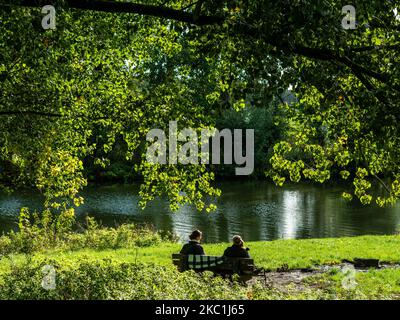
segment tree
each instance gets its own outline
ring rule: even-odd
[[[240,109],[247,94],[260,95],[266,99],[272,99],[291,87],[298,97],[298,104],[288,106],[290,129],[285,140],[275,146],[270,176],[280,185],[288,175],[295,182],[303,177],[321,182],[329,180],[337,170],[343,178],[352,179],[355,189],[351,191],[365,203],[372,202],[372,197],[367,191],[372,177],[384,186],[384,193],[375,200],[381,205],[394,202],[400,196],[400,152],[398,147],[399,97],[399,42],[400,23],[397,15],[398,1],[355,2],[358,26],[356,30],[342,29],[342,2],[333,0],[275,1],[147,1],[141,4],[119,1],[82,1],[68,0],[53,2],[57,10],[57,30],[45,31],[40,26],[41,14],[37,7],[44,5],[44,1],[21,0],[13,5],[2,5],[0,33],[0,129],[1,160],[4,164],[1,179],[4,186],[33,185],[44,191],[48,206],[66,211],[73,203],[80,205],[79,189],[86,184],[81,161],[99,147],[91,136],[97,127],[107,134],[97,140],[105,151],[110,150],[116,136],[122,135],[128,146],[127,157],[144,156],[146,131],[153,128],[165,129],[170,120],[178,120],[180,126],[200,129],[214,125],[223,110]],[[174,210],[184,203],[194,203],[199,210],[215,208],[205,199],[218,195],[220,191],[212,187],[213,173],[205,166],[163,166],[145,163],[144,159],[136,168],[144,177],[141,189],[142,205],[159,195],[167,195]]]

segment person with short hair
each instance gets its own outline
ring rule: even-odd
[[[223,255],[226,257],[237,258],[250,258],[250,256],[248,252],[250,249],[245,247],[243,239],[239,235],[235,235],[232,239],[233,244],[225,250]]]
[[[183,246],[180,252],[180,254],[187,255],[205,255],[204,249],[203,248],[200,243],[200,242],[202,238],[202,232],[198,230],[194,230],[189,236],[190,241]]]

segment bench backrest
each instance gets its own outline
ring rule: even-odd
[[[204,269],[214,269],[220,272],[225,272],[229,273],[233,272],[238,273],[252,273],[255,269],[254,260],[250,258],[237,258],[223,257],[223,262],[218,264],[214,267],[206,268]],[[189,269],[188,259],[188,255],[176,254],[172,255],[173,264],[177,266],[180,271],[183,271]],[[215,256],[202,256],[203,260],[207,260],[207,257],[215,258]]]

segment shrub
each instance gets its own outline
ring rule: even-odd
[[[133,299],[137,300],[166,299],[247,299],[247,288],[240,285],[236,282],[230,282],[220,277],[214,277],[212,273],[206,272],[201,274],[190,271],[182,273],[177,272],[174,268],[155,265],[116,263],[110,260],[90,261],[82,261],[71,267],[61,267],[57,262],[49,260],[33,263],[28,259],[24,264],[12,266],[11,272],[5,274],[0,282],[0,299],[57,299],[61,300],[70,299],[94,300],[115,299]],[[46,290],[42,287],[43,273],[43,265],[53,265],[56,270],[56,286],[54,290]]]
[[[86,229],[80,232],[68,231],[64,231],[56,234],[47,228],[43,228],[35,224],[24,223],[23,227],[17,232],[12,231],[6,235],[0,236],[0,255],[4,255],[12,253],[31,253],[48,249],[53,249],[58,248],[66,250],[77,250],[85,248],[98,249],[112,249],[142,247],[156,245],[164,241],[176,241],[176,239],[169,234],[162,236],[160,233],[149,226],[140,226],[133,224],[124,224],[114,228],[100,227],[92,218],[88,218]]]
[[[138,247],[143,247],[160,244],[163,239],[159,233],[147,227],[142,227],[132,224],[124,224],[116,228],[102,228],[98,227],[89,229],[81,233],[70,233],[65,236],[63,246],[64,248],[74,250],[85,248],[100,249],[98,250],[107,249],[129,248]]]

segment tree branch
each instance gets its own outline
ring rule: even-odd
[[[294,54],[322,61],[329,61],[343,64],[351,69],[354,75],[359,78],[359,75],[366,75],[382,82],[386,84],[390,81],[390,77],[386,74],[376,72],[368,69],[352,61],[346,56],[342,56],[329,49],[307,47],[302,45],[291,44],[287,41],[281,41],[277,35],[269,35],[261,34],[257,27],[248,24],[240,23],[236,25],[236,32],[240,33],[247,36],[253,37],[261,36],[264,42],[275,47],[283,53]],[[365,79],[364,79],[359,79],[363,84]]]
[[[199,0],[196,5],[195,10],[194,8],[193,19],[195,22],[199,19],[201,12],[201,10],[204,0]]]
[[[367,52],[371,51],[388,50],[400,50],[400,44],[395,44],[397,45],[388,45],[372,46],[374,45],[369,46],[359,47],[349,48],[348,51],[351,52]]]
[[[196,20],[192,14],[179,10],[169,8],[162,6],[140,4],[129,2],[119,2],[107,0],[64,0],[65,4],[70,8],[81,9],[104,12],[121,13],[129,13],[152,16],[174,20],[197,25],[209,25],[222,23],[225,19],[223,17],[213,16],[199,16]],[[42,7],[45,5],[54,4],[58,1],[52,0],[18,0],[11,3],[12,5],[28,7]]]
[[[60,114],[59,114],[35,111],[0,111],[0,116],[18,116],[22,115],[39,116],[50,117],[54,118],[55,117],[60,118],[64,116]]]
[[[70,116],[59,114],[48,112],[34,111],[24,110],[22,111],[0,111],[0,116],[36,116],[40,117],[59,118],[71,118]],[[88,116],[91,120],[103,120],[110,119],[110,117],[99,117],[95,118]],[[76,116],[73,118],[83,118],[83,116]]]
[[[386,84],[389,80],[389,76],[385,74],[379,73],[368,69],[362,66],[355,63],[346,56],[340,56],[331,51],[326,49],[312,48],[301,46],[296,46],[291,50],[295,53],[308,57],[318,59],[318,60],[335,61],[342,63],[348,67],[353,70],[353,72],[358,74],[361,73],[367,75],[380,81]]]
[[[384,181],[375,174],[372,176],[377,179],[379,183],[383,186],[388,193],[391,194],[391,192],[390,188],[386,185]]]

